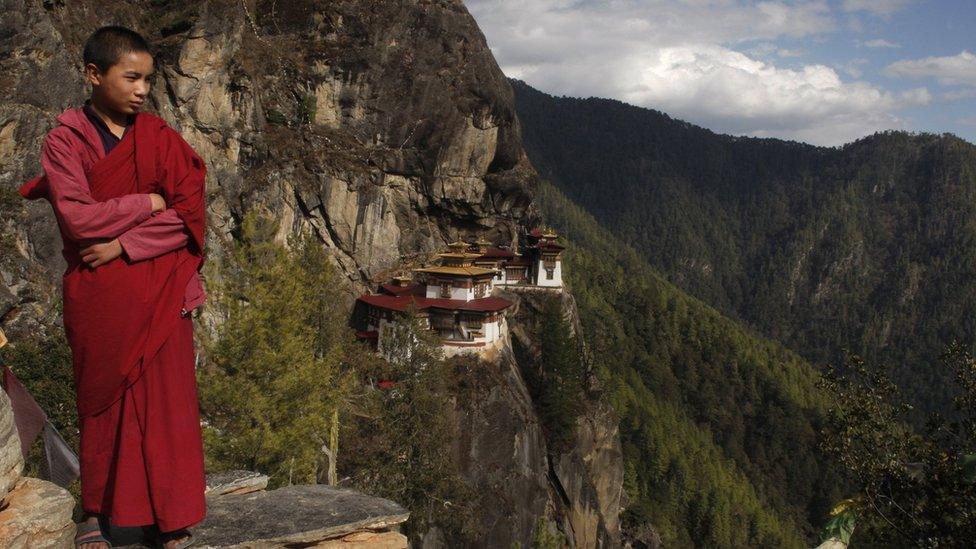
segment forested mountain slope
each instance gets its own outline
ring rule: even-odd
[[[840,148],[824,148],[773,139],[740,138],[720,135],[653,111],[606,99],[555,98],[512,80],[527,153],[538,170],[616,236],[632,244],[642,257],[678,286],[790,347],[814,363],[840,362],[844,349],[891,364],[900,383],[922,408],[942,409],[947,401],[945,374],[938,367],[938,356],[952,339],[971,345],[976,337],[976,166],[976,146],[951,135],[887,133],[873,135]]]
[[[557,189],[545,182],[540,187],[539,204],[547,220],[569,240],[564,269],[577,299],[584,335],[592,351],[594,364],[621,419],[621,435],[625,458],[625,486],[632,500],[626,519],[630,526],[648,520],[658,528],[667,546],[736,547],[797,547],[811,542],[813,530],[822,525],[827,507],[844,493],[829,466],[817,451],[818,432],[825,406],[818,398],[815,369],[781,345],[764,339],[662,279],[630,247],[599,226],[591,216],[565,198]]]

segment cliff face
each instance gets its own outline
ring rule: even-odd
[[[510,313],[511,339],[497,358],[480,371],[471,372],[471,394],[459,397],[457,409],[461,436],[457,443],[465,478],[479,495],[481,532],[476,538],[464,541],[464,546],[491,547],[510,547],[517,541],[528,547],[539,526],[563,535],[571,547],[617,547],[621,544],[619,518],[623,497],[623,457],[616,415],[591,381],[584,399],[584,411],[574,428],[574,446],[567,452],[554,451],[548,444],[534,403],[522,373],[531,366],[527,356],[536,345],[529,328],[534,324],[548,292],[509,292],[503,295],[515,303]],[[574,298],[568,292],[560,295],[565,315],[572,325],[578,326],[579,318]]]
[[[9,191],[38,171],[39,142],[63,107],[81,104],[86,93],[80,74],[80,47],[87,33],[98,25],[116,21],[141,30],[158,45],[158,74],[151,99],[154,107],[208,160],[209,244],[213,250],[225,244],[245,210],[263,205],[281,217],[281,234],[315,230],[348,277],[361,287],[399,263],[401,256],[433,251],[460,235],[479,233],[499,243],[512,243],[520,224],[532,221],[533,172],[522,150],[512,93],[475,24],[460,2],[303,2],[273,3],[207,2],[179,9],[165,2],[148,5],[91,1],[62,8],[57,3],[5,0],[1,47],[16,54],[0,60],[11,79],[5,82],[0,107],[0,136],[5,234],[14,235],[5,254],[13,257],[4,271],[4,295],[0,304],[4,326],[11,327],[37,319],[57,296],[52,284],[63,267],[56,228],[45,202],[22,207]]]
[[[583,412],[574,429],[574,445],[566,452],[550,452],[547,463],[551,497],[561,530],[576,547],[613,547],[621,544],[619,513],[626,505],[626,497],[623,491],[623,456],[618,428],[619,420],[616,413],[602,396],[602,390],[592,368],[588,368],[587,380],[584,385]],[[531,328],[535,323],[549,294],[525,291],[505,295],[515,302],[513,315],[512,346],[517,362],[525,362],[538,343],[533,337]],[[580,318],[575,298],[570,292],[564,292],[559,296],[564,314],[575,336],[581,333]],[[592,365],[588,350],[581,342],[579,351],[587,364]]]
[[[217,1],[197,3],[80,1],[0,0],[4,15],[0,27],[0,68],[7,76],[0,84],[0,325],[15,337],[58,323],[59,277],[64,268],[57,227],[47,202],[26,203],[13,193],[20,183],[39,172],[39,144],[59,113],[87,97],[81,74],[81,46],[90,31],[102,24],[120,23],[141,30],[157,47],[157,73],[151,104],[207,161],[209,275],[219,277],[222,251],[229,245],[246,210],[266,207],[280,218],[279,238],[303,232],[315,232],[350,282],[350,297],[383,279],[403,262],[427,254],[460,237],[484,236],[497,244],[514,244],[520,228],[538,223],[534,199],[536,175],[523,152],[511,87],[498,67],[473,19],[460,1],[367,2],[363,1]],[[469,438],[459,441],[467,479],[485,491],[483,546],[528,545],[538,517],[549,517],[579,546],[615,544],[621,466],[615,421],[602,411],[587,417],[579,449],[550,463],[543,434],[512,356],[498,359],[499,377],[457,416]],[[207,312],[207,323],[220,321]]]

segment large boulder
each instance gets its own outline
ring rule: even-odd
[[[36,478],[25,477],[20,479],[13,489],[4,497],[0,508],[0,547],[7,549],[55,549],[72,547],[76,527],[72,519],[74,500],[70,493],[55,484]]]

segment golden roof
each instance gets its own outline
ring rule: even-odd
[[[435,274],[439,274],[455,276],[469,276],[494,275],[495,270],[471,266],[458,267],[460,266],[437,266],[414,269],[414,271]]]
[[[437,255],[442,258],[459,259],[472,259],[476,258],[481,257],[482,254],[478,253],[460,252],[445,252]]]

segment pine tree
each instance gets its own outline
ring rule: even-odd
[[[544,424],[548,432],[551,446],[558,451],[564,450],[571,446],[575,424],[582,410],[582,391],[583,371],[576,341],[572,334],[559,299],[555,297],[549,297],[544,303],[538,324],[539,357],[536,375],[539,381],[537,393]]]
[[[472,514],[469,503],[475,498],[460,476],[460,467],[453,446],[459,435],[451,401],[455,384],[453,362],[443,359],[438,339],[423,319],[411,311],[384,332],[384,353],[389,363],[388,370],[396,385],[390,390],[379,391],[373,409],[357,427],[355,456],[344,464],[354,483],[364,491],[394,500],[410,510],[411,515],[403,530],[408,536],[420,535],[436,524],[451,539],[462,539],[471,526]]]
[[[272,487],[287,484],[320,482],[334,466],[338,416],[351,390],[352,379],[346,359],[356,346],[343,308],[335,305],[343,301],[339,280],[320,245],[311,237],[291,238],[292,251],[272,238],[277,224],[271,218],[251,213],[242,222],[241,241],[235,244],[229,264],[215,293],[227,316],[212,341],[205,341],[209,362],[198,371],[201,410],[206,426],[204,433],[208,470],[243,468],[269,474]]]

